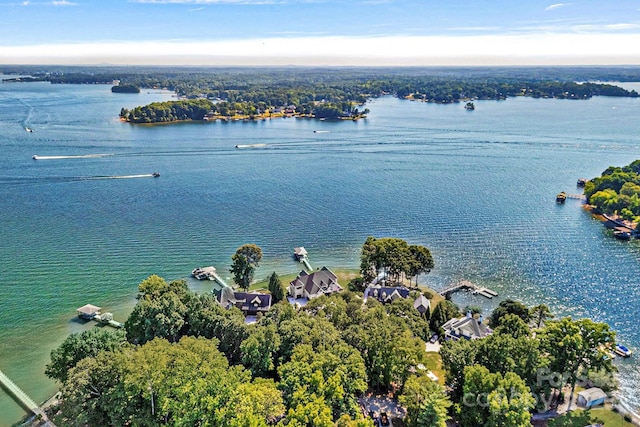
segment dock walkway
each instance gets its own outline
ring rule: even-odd
[[[586,197],[582,194],[575,194],[565,193],[566,198],[573,199],[582,200],[586,200]]]
[[[308,259],[308,254],[304,247],[295,247],[294,250],[294,255],[295,259],[302,263],[309,272],[313,271],[313,269]]]
[[[48,418],[46,414],[33,399],[32,399],[18,386],[7,376],[0,370],[0,383],[3,388],[7,390],[17,403],[19,403],[23,408],[27,409],[35,415],[40,417],[44,422],[46,426],[55,427],[55,426]]]
[[[477,294],[489,299],[498,296],[498,293],[488,288],[477,285],[469,281],[463,280],[464,281],[450,285],[438,293],[445,298],[458,291],[463,290],[471,290],[473,294]]]

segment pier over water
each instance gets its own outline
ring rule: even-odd
[[[469,281],[464,280],[454,284],[447,287],[438,293],[443,297],[448,298],[454,293],[461,290],[471,290],[473,294],[477,294],[489,299],[498,296],[498,293],[488,288],[479,286]]]
[[[15,401],[30,412],[37,416],[39,416],[46,426],[55,427],[55,426],[48,418],[46,414],[33,399],[32,399],[4,373],[0,369],[0,385],[13,397]]]

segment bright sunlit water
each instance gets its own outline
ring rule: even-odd
[[[194,267],[214,264],[225,277],[235,248],[245,243],[256,243],[265,251],[259,279],[274,271],[291,274],[300,268],[291,258],[293,246],[306,246],[313,266],[358,268],[360,247],[368,235],[399,237],[431,248],[437,267],[423,281],[437,290],[459,279],[471,280],[530,305],[545,303],[557,314],[588,317],[609,323],[617,332],[619,341],[638,351],[630,360],[616,362],[623,373],[621,399],[638,410],[640,406],[640,329],[636,328],[640,309],[640,243],[617,241],[583,210],[578,199],[556,206],[555,195],[562,190],[575,194],[577,177],[594,177],[611,165],[625,165],[640,157],[640,99],[602,98],[582,101],[517,98],[504,101],[476,101],[476,111],[466,112],[461,104],[434,105],[385,97],[368,103],[371,113],[367,120],[334,122],[287,118],[255,122],[135,126],[118,121],[119,109],[172,98],[168,93],[112,94],[107,86],[51,85],[47,83],[0,83],[0,368],[38,402],[53,394],[57,386],[42,373],[51,351],[70,333],[90,328],[75,321],[75,309],[87,303],[101,306],[123,321],[134,303],[137,284],[153,272],[169,279],[187,278]],[[12,424],[25,413],[0,390],[0,426]],[[482,304],[487,312],[498,302],[462,294],[454,299],[461,305]],[[209,285],[188,280],[196,291],[207,291]],[[267,144],[263,148],[235,149],[238,144]],[[64,157],[33,161],[32,155]],[[157,170],[159,178],[144,176]]]

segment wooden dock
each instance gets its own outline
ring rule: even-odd
[[[309,271],[313,271],[313,269],[308,259],[308,254],[304,247],[298,247],[294,248],[294,256],[300,263],[304,264],[305,268]]]
[[[106,325],[116,328],[122,328],[123,324],[114,320],[113,319],[113,315],[110,313],[100,313],[101,308],[90,304],[86,304],[86,305],[77,309],[78,317],[84,320],[93,320]]]
[[[582,194],[577,194],[565,193],[566,198],[570,199],[585,200],[586,200],[586,197]]]
[[[16,402],[33,414],[40,417],[46,426],[55,427],[55,426],[48,418],[46,414],[33,399],[32,399],[18,386],[7,376],[0,370],[0,385],[13,397]]]
[[[445,298],[448,298],[454,293],[461,290],[471,290],[472,294],[477,294],[489,299],[498,296],[498,293],[490,289],[485,287],[479,286],[469,281],[463,280],[464,281],[450,285],[438,293]]]

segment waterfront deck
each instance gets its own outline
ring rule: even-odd
[[[100,312],[101,308],[90,304],[85,305],[77,309],[78,317],[84,320],[88,320],[89,321],[93,320],[105,325],[107,325],[116,328],[123,328],[123,323],[113,320],[113,315],[110,313],[104,313],[104,314]]]
[[[308,271],[313,271],[313,269],[308,259],[308,254],[305,248],[303,247],[295,247],[294,250],[294,256],[297,261],[303,264]]]
[[[486,298],[491,299],[498,296],[498,293],[488,288],[477,285],[469,281],[463,280],[464,281],[450,285],[438,293],[445,298],[448,298],[454,293],[458,291],[465,290],[471,290],[472,294],[480,295]]]
[[[25,409],[37,416],[41,418],[45,426],[56,427],[48,418],[46,414],[33,399],[32,399],[18,386],[7,376],[0,370],[0,384],[13,398],[13,399]]]

